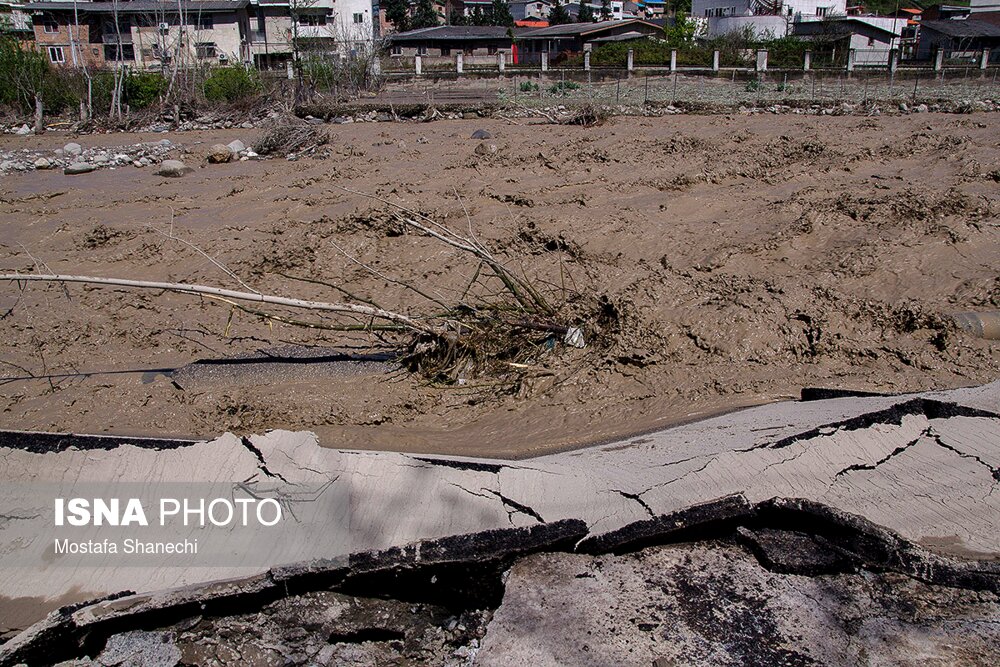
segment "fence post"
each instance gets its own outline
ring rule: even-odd
[[[584,54],[584,70],[589,72],[590,68],[590,64],[591,52],[587,50]]]
[[[759,49],[756,53],[756,71],[761,72],[766,72],[768,63],[768,49]]]
[[[853,72],[855,67],[856,53],[855,49],[848,49],[846,71],[849,72]]]
[[[464,70],[464,55],[463,51],[456,54],[456,71],[458,74],[462,74]]]
[[[422,74],[422,59],[420,55],[415,55],[414,60],[415,74],[419,76]]]
[[[720,70],[720,51],[717,49],[713,51],[712,71],[717,72]]]
[[[676,72],[677,68],[677,49],[671,49],[670,62],[670,72],[672,73]]]
[[[549,55],[547,51],[541,51],[541,72],[547,72],[549,68]]]
[[[288,61],[286,65],[287,75],[288,80],[294,80],[295,77],[294,72],[294,66],[292,62]]]
[[[803,58],[803,71],[810,71],[811,67],[811,63],[812,51],[810,50],[805,50]]]
[[[939,47],[935,52],[934,67],[934,72],[939,72],[943,70],[945,50]]]
[[[890,73],[894,73],[897,71],[899,63],[899,49],[894,48],[889,51],[889,60],[888,64]]]
[[[988,68],[991,51],[990,49],[984,48],[981,54],[980,59],[979,67],[981,70],[985,70]]]
[[[632,73],[634,61],[634,49],[628,49],[627,54],[627,71]]]
[[[498,71],[502,74],[505,70],[505,55],[503,51],[498,51],[497,56],[497,61]]]

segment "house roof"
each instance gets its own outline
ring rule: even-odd
[[[646,25],[659,31],[662,27],[653,23],[638,19],[605,21],[593,23],[574,23],[558,25],[532,30],[522,36],[527,38],[561,37],[559,36],[573,37],[582,36],[600,32],[617,27]]]
[[[392,34],[389,39],[394,43],[401,42],[452,41],[486,40],[507,39],[509,29],[516,35],[524,34],[525,29],[516,27],[512,29],[502,26],[449,26],[445,25],[418,29],[405,32]]]
[[[599,43],[613,42],[626,41],[648,37],[647,34],[634,31],[620,34],[601,37],[591,40],[592,42]]]
[[[75,7],[80,13],[114,13],[117,9],[118,13],[146,13],[177,14],[179,6],[182,11],[199,12],[227,12],[244,8],[249,4],[249,0],[133,0],[126,2],[83,2],[75,4],[71,2],[29,2],[24,5],[24,10],[37,12],[52,11],[73,11]]]
[[[801,37],[821,37],[825,35],[838,36],[853,34],[861,28],[895,37],[897,33],[859,18],[855,17],[845,17],[822,21],[813,21],[793,23],[793,35]]]
[[[1000,37],[1000,26],[980,20],[967,19],[965,20],[930,20],[921,22],[921,29],[929,29],[947,36],[959,38],[980,37]]]

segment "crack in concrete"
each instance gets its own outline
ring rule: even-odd
[[[873,463],[854,464],[839,471],[834,475],[834,479],[831,485],[835,484],[837,479],[851,472],[866,470],[872,470],[903,453],[911,447],[917,444],[924,438],[930,434],[930,426],[921,432],[916,438],[896,448],[884,457]]]
[[[631,493],[617,489],[611,489],[611,491],[636,502],[641,505],[648,515],[652,518],[656,516],[652,509],[641,497],[642,493]]]
[[[747,450],[736,450],[745,452],[762,447],[777,449],[785,448],[797,442],[835,433],[865,429],[878,424],[901,426],[904,416],[921,415],[929,420],[963,416],[964,417],[980,417],[994,419],[1000,419],[998,414],[953,403],[924,398],[916,398],[889,407],[883,410],[867,413],[841,421],[819,426],[804,432],[767,444],[755,446]]]
[[[257,458],[258,462],[258,468],[268,477],[278,479],[286,483],[291,484],[285,477],[278,473],[274,473],[268,469],[263,453],[255,446],[247,436],[242,436],[240,439],[241,444]]]
[[[945,443],[941,435],[933,431],[932,427],[928,427],[927,431],[929,436],[935,443],[943,448],[956,454],[961,457],[974,460],[989,470],[994,480],[1000,483],[1000,468],[995,467],[975,455],[964,452],[951,445]]]

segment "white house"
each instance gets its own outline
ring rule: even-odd
[[[712,37],[744,29],[749,25],[757,35],[769,34],[775,37],[783,37],[790,33],[789,24],[793,22],[811,21],[846,15],[846,0],[692,0],[692,18],[707,20],[707,36]]]

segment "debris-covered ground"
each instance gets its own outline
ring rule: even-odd
[[[179,158],[195,171],[174,179],[132,166],[68,176],[57,169],[8,173],[0,183],[0,263],[5,271],[48,272],[242,287],[200,252],[225,265],[253,290],[326,301],[346,298],[337,288],[301,280],[318,280],[406,313],[420,298],[394,280],[416,284],[435,297],[457,298],[478,269],[458,252],[392,225],[384,204],[343,189],[376,194],[478,238],[564,309],[569,325],[582,327],[588,346],[578,350],[558,342],[500,377],[469,374],[441,384],[385,366],[365,365],[363,372],[296,371],[286,351],[307,349],[325,363],[343,353],[379,359],[399,348],[397,339],[303,329],[240,312],[210,299],[78,286],[3,285],[2,428],[206,436],[281,428],[315,430],[326,446],[520,456],[662,426],[713,412],[793,396],[807,385],[890,392],[973,385],[996,379],[999,361],[990,343],[954,329],[947,314],[1000,308],[997,274],[1000,167],[996,114],[917,114],[893,117],[732,115],[613,119],[596,127],[550,124],[544,118],[443,120],[432,122],[322,124],[330,140],[307,155],[207,164],[213,148],[240,139],[250,151],[264,130],[241,128],[173,133],[3,136],[1,151],[54,161],[71,141],[87,155],[136,156],[121,147],[172,142],[156,159]],[[249,363],[244,357],[263,352],[279,358]]]
[[[406,600],[406,590],[375,597],[320,590],[295,593],[264,605],[252,599],[225,612],[190,616],[167,624],[157,623],[153,614],[140,629],[97,630],[78,647],[66,641],[33,664],[52,664],[55,656],[83,655],[57,664],[67,667],[90,667],[102,665],[214,666],[329,665],[537,666],[672,665],[764,666],[853,665],[994,665],[1000,657],[1000,600],[995,591],[942,586],[891,572],[823,569],[830,551],[809,543],[808,536],[788,531],[765,531],[783,543],[771,549],[810,567],[798,572],[769,570],[749,551],[728,540],[660,545],[621,555],[538,553],[516,561],[505,575],[503,598],[483,609],[463,609]]]

